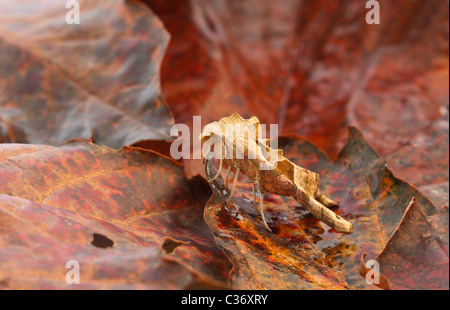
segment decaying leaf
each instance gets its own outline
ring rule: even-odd
[[[94,144],[87,140],[79,139],[68,142],[60,147],[20,144],[0,144],[0,193],[18,197],[47,206],[69,210],[77,214],[93,218],[119,233],[137,235],[148,246],[162,247],[167,238],[183,243],[170,254],[173,259],[190,266],[206,278],[223,282],[227,280],[230,267],[229,262],[217,246],[211,232],[203,219],[203,208],[210,195],[210,189],[206,181],[198,177],[188,180],[183,175],[181,165],[171,159],[154,152],[126,146],[120,150],[116,150]],[[51,226],[52,218],[49,216],[42,220],[42,225]],[[25,226],[24,234],[33,236],[33,231],[28,231]],[[2,227],[9,227],[15,224],[2,222]],[[72,234],[62,229],[57,234]],[[14,251],[12,247],[6,251]]]
[[[387,162],[395,174],[418,187],[422,193],[426,196],[437,206],[449,205],[449,118],[447,114],[437,119],[428,126],[420,130],[416,128],[414,136],[410,139],[405,140],[401,146],[392,151],[389,155],[385,157]]]
[[[261,198],[258,209],[262,217],[266,228],[270,230],[266,222],[264,215],[263,196],[266,191],[274,194],[293,197],[316,217],[339,232],[352,233],[353,225],[326,207],[336,206],[336,203],[319,192],[319,175],[295,164],[282,155],[282,150],[272,150],[268,144],[269,140],[260,140],[261,129],[259,120],[255,117],[245,120],[239,114],[235,113],[230,116],[205,126],[200,138],[204,143],[214,139],[219,145],[214,145],[214,151],[220,162],[219,171],[210,181],[215,179],[219,175],[223,164],[237,169],[231,191],[230,200],[233,195],[234,190],[240,171],[252,181],[253,189],[253,201],[256,201],[255,185],[257,187]],[[230,170],[228,169],[227,182]]]
[[[448,79],[448,0],[397,0],[381,4],[382,24],[374,26],[364,22],[365,6],[360,0],[273,1],[251,0],[140,0],[80,0],[81,23],[69,25],[64,19],[68,10],[61,1],[0,0],[0,288],[167,289],[206,288],[263,289],[377,289],[448,289],[449,238],[448,201]],[[161,75],[163,91],[178,122],[190,124],[193,115],[200,115],[206,124],[237,111],[246,118],[256,114],[264,124],[279,124],[280,133],[301,133],[315,143],[294,135],[280,137],[280,150],[259,137],[258,119],[244,119],[236,114],[208,125],[202,139],[223,138],[224,152],[214,160],[185,161],[186,169],[166,156],[170,148],[168,131],[174,120],[160,90],[160,66],[163,59]],[[72,260],[81,264],[81,285],[67,285],[68,264]],[[378,260],[381,283],[368,284],[365,278],[371,270],[364,262]],[[357,126],[386,161],[371,148],[357,128],[350,128],[347,142],[335,160],[331,160],[343,146],[348,125]],[[231,136],[222,130],[230,125],[244,125]],[[59,147],[50,146],[78,137],[89,137],[93,140],[75,139]],[[205,171],[210,184],[200,177],[186,178]],[[223,166],[228,167],[225,182],[221,176]],[[256,139],[247,141],[249,131]]]
[[[210,184],[213,188],[213,196],[205,207],[205,219],[214,233],[218,244],[233,264],[230,277],[230,284],[232,288],[249,290],[260,289],[348,289],[349,287],[337,270],[333,269],[327,259],[316,247],[311,236],[297,223],[296,218],[301,211],[290,208],[273,208],[273,201],[280,202],[279,196],[267,194],[266,205],[270,208],[269,216],[270,231],[261,227],[262,223],[257,220],[258,214],[252,202],[251,191],[248,187],[248,183],[239,182],[238,193],[232,203],[224,203],[229,197],[222,178],[218,177]],[[207,176],[212,177],[214,174],[211,168],[214,162],[208,162],[206,169]],[[248,194],[243,197],[239,194],[244,191]]]

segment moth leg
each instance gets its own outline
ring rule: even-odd
[[[256,195],[255,188],[255,184],[256,183],[252,182],[252,189],[253,201],[254,207],[258,210],[257,204],[256,201]]]
[[[223,162],[223,158],[220,158],[220,161],[219,168],[216,175],[211,179],[207,181],[209,182],[212,182],[213,181],[219,176],[222,169]]]
[[[203,164],[205,165],[206,164],[206,160],[208,157],[210,153],[210,150],[208,150],[204,157],[202,159]]]
[[[232,199],[236,185],[240,170],[240,169],[238,166],[237,168],[234,179],[231,192],[229,198],[227,199],[227,203]]]
[[[272,231],[271,230],[268,225],[265,218],[264,211],[264,193],[259,184],[259,181],[258,184],[258,189],[260,196],[260,201],[258,210],[262,218],[264,224],[266,228],[270,231]]]
[[[252,187],[253,191],[253,203],[261,216],[261,217],[263,221],[265,227],[266,225],[267,230],[272,231],[272,228],[271,230],[268,224],[267,226],[266,218],[264,214],[264,192],[259,184],[259,181],[256,181],[257,186],[258,184],[259,200],[259,209],[256,205],[255,185],[255,183],[254,182]]]
[[[226,185],[226,189],[228,192],[229,188],[229,176],[231,169],[231,165],[229,165],[228,168],[226,178],[226,183],[225,187]]]

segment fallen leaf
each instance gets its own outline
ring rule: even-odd
[[[252,197],[248,195],[244,198],[234,197],[232,204],[223,203],[230,197],[221,193],[226,192],[222,179],[220,178],[213,181],[214,195],[208,203],[205,209],[205,220],[209,224],[215,235],[217,243],[234,265],[230,277],[231,286],[235,289],[253,290],[268,289],[345,289],[349,288],[339,273],[335,271],[324,256],[315,246],[311,239],[303,230],[301,226],[294,222],[295,214],[294,210],[285,210],[281,208],[276,208],[269,204],[270,209],[266,208],[269,212],[271,232],[266,231],[258,212],[252,202]],[[243,186],[243,182],[238,182],[238,186]],[[246,189],[240,188],[238,194]],[[277,201],[280,206],[283,202]],[[252,191],[246,188],[247,192]]]
[[[386,157],[389,166],[395,173],[399,177],[406,179],[420,189],[422,193],[432,201],[435,206],[440,207],[449,204],[449,123],[448,116],[443,116],[422,130],[418,131],[412,139]]]
[[[35,203],[21,198],[0,194],[0,217],[2,224],[0,231],[0,288],[7,289],[164,289],[215,288],[210,281],[188,266],[165,254],[161,248],[132,233],[112,224],[76,212]],[[96,236],[112,239],[114,245],[109,248],[101,248],[93,242]],[[66,276],[71,280],[76,278],[69,273],[76,268],[74,262],[79,265],[79,284],[66,283]]]
[[[124,147],[120,150],[114,150],[104,146],[99,146],[83,139],[69,141],[61,147],[38,145],[14,144],[0,144],[0,193],[23,198],[44,205],[64,209],[102,221],[107,225],[113,225],[118,233],[129,232],[143,239],[149,245],[161,247],[167,237],[182,243],[171,255],[173,259],[190,266],[203,276],[217,281],[226,282],[230,268],[229,262],[217,246],[211,233],[203,219],[203,208],[210,195],[210,191],[206,181],[198,177],[188,180],[183,175],[181,165],[170,159],[152,151],[129,147]],[[47,217],[46,221],[51,221],[51,217]]]
[[[23,132],[27,143],[58,145],[71,138],[95,138],[96,142],[118,148],[143,140],[151,139],[170,140],[169,130],[173,122],[171,113],[162,98],[159,86],[159,68],[169,37],[159,19],[143,5],[136,2],[120,0],[107,1],[79,0],[81,24],[66,24],[65,17],[69,11],[62,2],[56,0],[39,3],[32,1],[11,2],[1,0],[0,5],[0,92],[0,114],[3,121]],[[11,142],[25,142],[19,137],[11,136]]]
[[[178,0],[172,1],[144,0],[151,10],[138,1],[116,1],[80,0],[81,24],[68,24],[64,19],[69,10],[55,0],[43,4],[28,0],[14,2],[0,0],[0,219],[0,288],[67,288],[65,264],[70,256],[82,264],[82,283],[78,288],[123,288],[350,289],[377,289],[363,279],[368,269],[360,263],[377,258],[382,267],[383,288],[448,289],[448,116],[449,112],[448,1],[402,0],[381,3],[381,25],[367,25],[364,18],[368,10],[360,0],[275,1],[263,0]],[[268,232],[253,201],[252,189],[245,179],[239,180],[236,194],[228,204],[229,195],[220,177],[212,181],[213,193],[201,177],[185,178],[205,170],[199,160],[185,160],[185,168],[169,158],[170,143],[169,130],[174,121],[162,95],[171,106],[176,121],[191,125],[193,115],[200,115],[204,124],[236,112],[246,117],[257,116],[264,124],[278,123],[280,132],[288,135],[278,141],[288,161],[320,175],[320,191],[340,203],[330,210],[354,225],[353,235],[341,234],[314,218],[302,205],[288,197],[268,193],[263,196]],[[88,137],[93,140],[75,139],[59,147],[53,147],[73,137]],[[205,169],[209,177],[216,174],[209,160]],[[346,129],[350,124],[349,138],[345,144]],[[313,143],[292,133],[305,135]],[[355,127],[361,128],[369,143]]]
[[[384,276],[389,278],[392,284],[394,289],[417,289],[424,290],[449,289],[449,220],[448,207],[439,213],[429,216],[425,214],[420,204],[414,198],[409,205],[399,225],[387,243],[385,249],[377,258],[380,265],[380,271]]]

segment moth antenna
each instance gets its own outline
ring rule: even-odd
[[[226,189],[228,192],[229,188],[229,176],[231,169],[231,165],[229,165],[227,171],[226,179],[226,183],[225,187],[226,185]]]
[[[264,196],[263,191],[262,193],[258,184],[258,187],[260,195],[259,211],[262,218],[264,224],[266,228],[270,231],[272,231],[269,227],[266,221],[264,213]]]
[[[220,161],[219,168],[216,175],[211,179],[207,181],[209,182],[212,182],[213,181],[219,176],[222,169],[223,162],[223,158],[220,158]]]
[[[236,185],[240,170],[239,166],[236,171],[235,177],[233,182],[232,189],[232,190],[228,199],[227,198],[227,203],[232,199]]]

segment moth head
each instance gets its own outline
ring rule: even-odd
[[[226,150],[224,146],[224,139],[223,135],[224,129],[222,125],[218,122],[214,122],[207,125],[203,130],[199,138],[203,144],[202,151],[203,157],[207,156],[208,157],[214,154],[215,158],[225,158]]]

